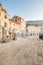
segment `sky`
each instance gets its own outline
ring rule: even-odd
[[[0,2],[2,5],[5,10],[6,8],[7,13],[8,13],[10,18],[11,18],[15,15],[19,16],[23,18],[28,21],[29,20],[43,20],[43,0],[0,0]]]

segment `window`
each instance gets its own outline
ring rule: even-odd
[[[10,24],[11,26],[11,21]]]
[[[43,28],[41,28],[41,32],[43,29]]]
[[[7,16],[5,14],[5,19],[7,19]]]
[[[7,26],[7,23],[4,23],[5,27]]]
[[[15,19],[15,22],[17,22],[17,19]]]
[[[18,16],[14,17],[17,18],[17,17]]]
[[[19,21],[19,18],[18,19]]]

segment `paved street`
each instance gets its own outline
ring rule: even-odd
[[[24,39],[20,40],[10,41],[7,43],[0,43],[0,65],[43,65],[43,41],[38,39]]]

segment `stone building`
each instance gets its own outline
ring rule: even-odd
[[[2,34],[3,27],[7,32],[6,31],[6,35],[10,35],[8,34],[13,32],[12,31],[15,33],[20,33],[21,35],[21,33],[25,34],[26,22],[24,19],[18,16],[15,16],[11,19],[9,19],[9,16],[6,10],[4,9],[3,8],[1,4],[0,7],[0,37],[4,36]]]
[[[16,34],[17,33],[25,33],[26,23],[26,21],[22,18],[18,16],[15,16],[11,19],[10,20],[11,28],[14,28]]]
[[[3,34],[2,35],[3,28],[7,30],[5,31],[8,32],[9,28],[9,24],[10,24],[9,20],[9,16],[6,10],[4,9],[3,8],[1,4],[0,5],[0,38],[2,38]],[[6,34],[7,36],[7,33]]]
[[[9,28],[9,16],[6,10],[4,9],[3,8],[1,4],[0,7],[0,25],[3,26],[6,24]]]
[[[34,25],[29,25],[27,28],[28,32],[26,33],[30,36],[33,36],[39,38],[39,34],[43,33],[43,24],[41,24],[36,26]]]

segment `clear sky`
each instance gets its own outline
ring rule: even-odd
[[[10,16],[10,17],[14,17],[12,16],[17,15],[22,17],[26,20],[43,20],[43,0],[0,0],[0,2],[2,5],[5,10],[6,8],[6,10]]]

